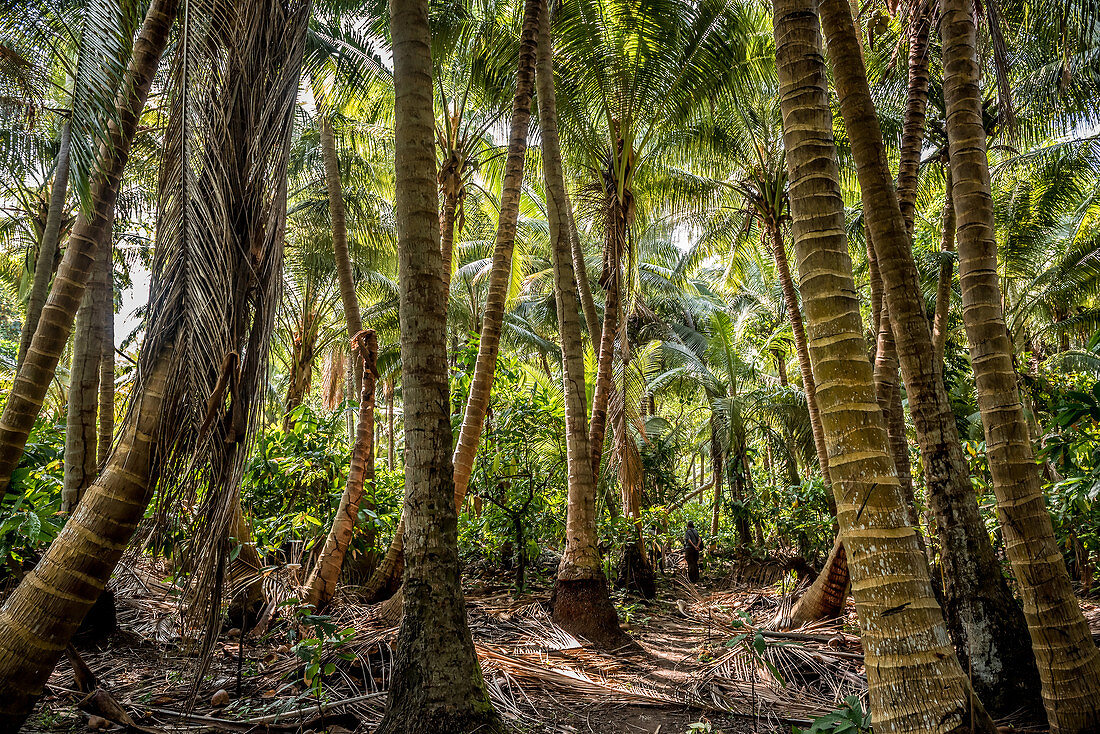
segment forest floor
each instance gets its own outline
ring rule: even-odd
[[[486,571],[468,580],[466,589],[469,625],[493,703],[514,731],[590,734],[676,734],[702,732],[787,732],[835,709],[849,695],[866,702],[866,687],[854,610],[837,622],[784,635],[767,631],[768,624],[788,599],[779,571],[765,563],[744,561],[716,566],[701,584],[689,584],[681,569],[658,577],[658,597],[648,603],[616,593],[621,621],[638,645],[618,652],[598,650],[564,632],[550,620],[547,581],[537,578],[525,594],[515,594],[506,575]],[[240,640],[234,629],[217,638],[208,668],[196,688],[196,650],[181,639],[180,609],[172,588],[147,565],[125,567],[111,583],[116,599],[118,629],[97,644],[77,644],[81,656],[103,688],[133,720],[130,732],[310,732],[336,734],[371,731],[384,711],[398,622],[394,604],[368,606],[356,602],[354,586],[341,593],[327,611],[337,629],[354,629],[345,640],[325,642],[316,658],[323,671],[319,689],[305,684],[306,663],[290,647],[297,640],[321,636],[318,628],[294,619],[273,619],[260,634]],[[89,718],[71,665],[63,659],[51,678],[39,709],[26,727],[30,731],[87,731]],[[1088,606],[1094,626],[1100,628],[1100,608]]]

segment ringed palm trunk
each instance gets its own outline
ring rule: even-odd
[[[598,479],[606,435],[608,403],[613,389],[613,364],[615,349],[615,339],[619,324],[621,308],[621,284],[622,276],[620,264],[616,262],[608,276],[605,286],[605,301],[604,318],[599,343],[597,364],[591,410],[591,420],[589,432],[590,461],[594,477]]]
[[[970,728],[990,732],[993,724],[976,700],[953,649],[931,586],[924,557],[911,527],[888,446],[885,428],[874,396],[871,367],[867,359],[844,224],[844,212],[816,7],[814,0],[774,0],[774,25],[795,248],[807,325],[808,345],[829,452],[834,494],[861,627],[872,712],[877,732],[945,732]]]
[[[95,282],[100,291],[101,346],[98,405],[99,418],[97,444],[97,467],[105,467],[114,438],[115,420],[115,344],[114,319],[113,224],[108,227],[108,233],[103,242],[105,253],[103,258],[99,260],[98,278]]]
[[[773,256],[789,319],[791,324],[793,336],[805,393],[815,447],[827,489],[830,485],[828,458],[816,397],[816,389],[806,344],[805,330],[794,282],[790,272],[783,236],[778,223],[769,219],[767,223],[768,232],[771,239]]]
[[[96,476],[98,428],[97,411],[99,400],[100,365],[103,349],[102,310],[103,290],[97,282],[103,269],[103,260],[110,255],[110,248],[102,242],[99,247],[91,286],[85,289],[83,301],[78,311],[74,328],[73,350],[66,417],[65,459],[62,495],[62,511],[71,512]],[[105,234],[109,236],[111,229],[109,225]]]
[[[949,316],[954,268],[955,236],[956,218],[952,193],[952,179],[949,164],[945,168],[945,200],[942,218],[942,237],[935,306],[932,329],[933,348],[937,364],[944,365],[947,322]]]
[[[404,585],[403,619],[398,637],[387,709],[377,732],[502,732],[503,726],[488,698],[467,623],[459,572],[446,339],[446,315],[442,273],[434,135],[431,44],[427,0],[391,0],[390,12],[395,98],[395,200],[399,266],[401,346],[405,416],[405,532],[407,564]]]
[[[453,458],[454,472],[455,506],[461,508],[471,475],[489,404],[503,325],[504,314],[511,276],[511,268],[516,232],[533,92],[538,0],[526,0],[508,148],[506,157],[496,240],[480,332],[480,341],[468,398]],[[401,566],[399,562],[404,524],[400,522],[383,560],[366,586],[367,599],[379,600],[387,590],[396,588]],[[449,270],[444,281],[449,284]]]
[[[713,484],[712,521],[710,531],[712,542],[712,548],[717,548],[717,537],[719,526],[723,482],[726,476],[724,456],[717,439],[718,429],[716,418],[712,412],[710,423],[711,432],[710,447],[713,476]]]
[[[357,350],[363,361],[363,378],[356,438],[352,451],[348,477],[341,501],[320,555],[305,585],[304,602],[320,609],[327,605],[337,588],[346,552],[351,542],[357,522],[359,509],[366,484],[374,482],[374,422],[378,343],[373,329],[357,335]]]
[[[890,174],[878,120],[871,96],[850,5],[846,0],[821,0],[822,23],[827,37],[836,86],[864,201],[864,210],[884,285],[888,329],[893,332],[923,461],[929,503],[937,518],[943,569],[945,610],[950,632],[961,660],[970,672],[975,691],[990,711],[1004,715],[1022,707],[1038,710],[1038,679],[1032,654],[1024,641],[1026,623],[1001,573],[972,488],[953,413],[942,379],[941,366],[935,361],[930,330],[907,231]],[[890,407],[900,413],[900,403]]]
[[[975,377],[978,402],[985,430],[988,457],[1007,555],[1018,583],[1042,685],[1042,694],[1052,732],[1096,732],[1100,724],[1100,656],[1075,598],[1044,499],[1013,365],[1013,348],[1005,326],[997,267],[997,251],[985,134],[982,122],[973,5],[969,0],[942,0],[940,27],[943,51],[944,88],[954,204],[957,217],[957,242],[963,314]]]
[[[350,343],[363,328],[355,287],[347,237],[346,210],[335,142],[335,135],[331,120],[326,115],[318,115],[318,125],[325,176],[337,277]],[[352,394],[358,394],[362,373],[361,360],[352,357]]]
[[[510,126],[509,143],[505,164],[496,240],[480,337],[480,342],[469,394],[454,456],[455,505],[461,507],[472,471],[491,395],[511,275],[512,257],[515,241],[534,86],[534,71],[537,40],[539,0],[525,0],[514,101]]]
[[[575,271],[571,231],[572,212],[565,185],[558,130],[553,70],[553,51],[547,2],[539,2],[536,71],[543,167],[554,274],[554,289],[562,347],[568,487],[567,531],[565,548],[552,591],[554,620],[565,629],[599,644],[618,642],[622,637],[616,612],[611,603],[596,544],[596,481],[592,469],[588,436],[584,359],[578,292],[579,280],[585,276]]]
[[[143,390],[135,399],[120,440],[102,474],[94,482],[39,563],[22,581],[0,609],[0,691],[0,731],[17,732],[42,692],[43,686],[82,620],[104,588],[144,513],[151,495],[150,468],[161,417],[171,352],[156,362]]]
[[[50,287],[54,262],[58,249],[70,171],[71,135],[71,120],[66,120],[61,130],[59,148],[49,202],[46,223],[40,240],[31,291],[29,295],[24,323],[21,330],[16,369],[22,365],[36,330]]]
[[[5,489],[22,455],[24,447],[71,331],[74,319],[96,260],[96,252],[108,226],[133,138],[178,7],[178,0],[153,0],[133,48],[133,52],[116,103],[114,122],[110,126],[110,144],[103,147],[90,184],[91,194],[89,209],[78,216],[27,353],[17,373],[0,421],[0,490]]]
[[[799,627],[817,621],[839,617],[843,613],[851,582],[843,543],[838,535],[827,558],[823,569],[786,615],[778,618],[774,625],[779,629],[787,629]]]

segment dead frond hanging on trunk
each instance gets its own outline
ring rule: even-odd
[[[234,548],[248,530],[240,515],[239,486],[247,450],[260,411],[274,319],[279,300],[286,211],[286,171],[310,7],[310,0],[193,0],[189,2],[169,83],[170,108],[160,180],[156,250],[145,344],[141,362],[143,374],[166,346],[175,344],[175,356],[153,475],[157,481],[156,532],[163,538],[170,531],[188,539],[176,550],[190,590],[184,601],[192,622],[202,622],[212,640],[222,602],[257,581],[261,563],[253,547]],[[249,568],[248,577],[225,578],[241,567]],[[230,594],[223,597],[223,582],[229,580]]]

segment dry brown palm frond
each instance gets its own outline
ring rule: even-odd
[[[204,653],[209,653],[223,598],[223,582],[230,580],[238,587],[260,581],[258,557],[243,574],[229,564],[233,536],[241,536],[238,491],[244,461],[259,411],[281,281],[286,201],[286,170],[310,5],[308,0],[191,1],[171,75],[163,166],[160,175],[156,250],[146,336],[139,371],[142,375],[169,344],[176,350],[152,477],[157,481],[157,523],[161,529],[183,525],[191,542],[177,551],[190,585],[183,604],[191,620],[205,620]],[[194,515],[180,513],[180,507],[195,507]]]

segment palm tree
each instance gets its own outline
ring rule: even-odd
[[[220,483],[233,478],[235,448],[248,437],[258,377],[264,370],[277,291],[286,195],[286,164],[309,5],[259,0],[235,6],[232,14],[217,17],[218,37],[230,46],[206,42],[193,15],[188,28],[195,45],[184,45],[177,55],[172,99],[176,104],[168,126],[158,250],[146,339],[139,366],[141,378],[125,427],[107,465],[34,572],[25,579],[0,610],[0,685],[12,693],[0,705],[3,729],[15,730],[26,716],[65,645],[111,575],[149,501],[153,481],[169,484],[176,477],[199,478],[195,472],[183,470],[210,432],[226,453],[209,452],[210,500],[221,525],[211,522],[214,531],[239,533],[236,495]],[[197,174],[190,170],[187,95],[180,90],[193,92],[208,114],[201,152],[211,158],[226,152],[218,145],[229,141],[267,155],[221,158],[225,166],[207,165]],[[174,18],[176,3],[154,1],[135,47],[134,65],[151,74]],[[224,53],[226,66],[221,73],[197,81],[185,72],[196,55]],[[267,114],[257,120],[241,113],[245,93],[265,100]],[[248,231],[238,232],[228,223],[250,208]],[[210,228],[188,228],[183,212],[195,214]],[[261,196],[249,197],[234,186],[250,180]],[[237,257],[234,262],[209,262],[200,253]],[[227,231],[252,245],[244,248],[239,241],[217,244]],[[192,199],[192,177],[199,178],[201,196]],[[191,248],[192,237],[206,238],[207,247]],[[218,335],[232,341],[207,350]],[[214,536],[223,560],[229,549]],[[236,356],[246,344],[253,347],[243,359]],[[208,85],[205,95],[196,93],[196,83]]]
[[[560,147],[554,78],[554,58],[548,2],[539,1],[536,77],[543,172],[554,279],[554,292],[562,350],[562,371],[565,408],[565,425],[568,489],[566,544],[552,594],[554,619],[566,629],[598,643],[615,643],[622,639],[616,611],[611,604],[597,546],[596,505],[596,484],[592,469],[588,436],[584,360],[578,288],[578,275],[574,269],[571,229],[572,207],[566,190]]]
[[[837,90],[864,201],[864,216],[884,285],[885,314],[899,356],[924,467],[929,502],[936,516],[943,566],[945,612],[959,658],[971,670],[974,689],[989,710],[1002,715],[1028,705],[1037,710],[1037,676],[1028,647],[1024,643],[1025,622],[1000,571],[970,480],[958,433],[957,425],[933,350],[931,332],[907,230],[889,172],[876,111],[871,96],[850,6],[842,0],[822,0],[821,13]],[[1002,670],[1015,670],[1019,674],[1006,678]]]
[[[96,259],[96,254],[108,225],[132,142],[178,6],[178,0],[158,0],[151,5],[137,40],[116,100],[113,120],[90,182],[89,204],[77,218],[27,354],[20,367],[0,420],[0,490],[6,489],[47,391],[68,338]]]
[[[967,0],[942,0],[940,29],[943,59],[946,120],[957,231],[963,318],[968,338],[988,456],[1007,553],[1020,590],[1042,686],[1043,698],[1052,732],[1082,732],[1095,728],[1100,716],[1100,656],[1072,590],[1070,579],[1055,540],[1052,522],[1042,492],[1038,467],[1035,462],[1013,362],[1013,348],[1005,325],[997,265],[997,249],[977,58],[973,3]]]
[[[777,0],[773,4],[777,64],[790,185],[792,228],[799,269],[801,293],[808,325],[809,347],[829,450],[833,485],[866,657],[871,707],[877,730],[885,732],[971,727],[972,731],[992,731],[992,723],[973,696],[967,677],[956,657],[930,583],[925,560],[910,524],[874,395],[871,368],[867,360],[844,224],[844,213],[828,98],[828,86],[815,3],[801,0]]]
[[[351,464],[344,492],[323,547],[305,584],[303,602],[320,609],[330,601],[337,587],[346,551],[352,539],[365,486],[374,482],[374,419],[378,348],[377,337],[371,329],[357,335],[355,352],[364,360],[362,386],[356,436],[351,455]]]
[[[445,333],[446,329],[434,143],[431,50],[427,0],[391,0],[390,25],[393,49],[395,101],[396,209],[399,241],[401,342],[405,415],[405,512],[406,566],[402,620],[386,712],[378,732],[501,732],[502,723],[489,702],[469,632],[459,577]]]

